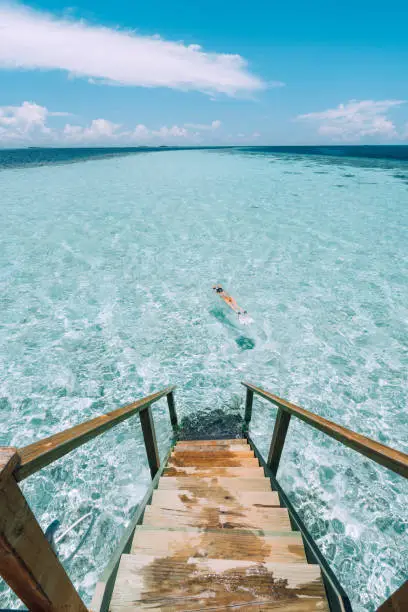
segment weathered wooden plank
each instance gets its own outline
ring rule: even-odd
[[[139,415],[144,441],[148,461],[152,479],[154,478],[160,467],[160,459],[158,449],[152,413],[150,404],[149,406],[139,411]]]
[[[196,478],[205,477],[219,477],[240,478],[244,477],[251,478],[255,478],[264,477],[264,470],[260,467],[210,467],[191,467],[173,466],[171,467],[166,467],[164,471],[164,477],[192,477]]]
[[[110,608],[111,612],[152,608],[167,611],[181,610],[185,611],[206,609],[219,610],[235,606],[242,610],[246,605],[249,609],[272,610],[291,612],[327,612],[328,608],[319,567],[302,563],[282,564],[277,563],[216,559],[191,559],[189,563],[179,562],[171,557],[158,559],[148,555],[123,555],[121,562]]]
[[[7,482],[19,464],[20,460],[18,453],[16,448],[12,447],[0,447],[0,489],[3,484]]]
[[[291,417],[290,413],[286,412],[281,408],[279,408],[276,419],[267,462],[268,467],[269,467],[275,476],[277,473],[284,444]]]
[[[12,476],[0,487],[0,574],[13,590],[29,609],[35,612],[52,612],[56,610],[71,610],[75,612],[86,612],[86,608],[52,549],[27,503],[14,478]]]
[[[198,452],[207,454],[211,453],[228,452],[243,453],[252,451],[248,443],[237,445],[239,444],[221,444],[216,446],[214,445],[181,445],[177,444],[175,447],[175,452],[192,453],[198,453]]]
[[[137,528],[133,540],[131,554],[148,554],[160,557],[173,557],[179,560],[200,557],[218,559],[231,559],[264,561],[290,563],[306,562],[305,554],[301,535],[295,532],[276,535],[261,536],[256,531],[222,530],[174,530],[156,529],[146,526],[142,528]]]
[[[243,438],[233,438],[235,439],[212,440],[182,440],[178,441],[176,447],[189,446],[213,446],[218,447],[226,445],[228,446],[233,445],[248,445],[247,440]]]
[[[217,528],[204,528],[178,525],[161,527],[163,526],[156,526],[140,524],[136,527],[141,530],[156,531],[185,531],[193,533],[211,532],[220,533],[229,533],[228,530]],[[289,531],[283,531],[260,529],[238,529],[238,528],[233,531],[234,534],[245,534],[249,533],[261,536],[278,536],[283,535],[286,537],[300,535],[300,532]]]
[[[203,527],[212,527],[223,526],[229,523],[233,526],[238,527],[261,528],[264,524],[260,525],[255,521],[259,520],[264,521],[266,511],[279,508],[279,498],[276,492],[269,491],[257,492],[237,491],[233,493],[213,483],[206,487],[201,481],[201,488],[184,489],[180,491],[158,490],[154,492],[151,506],[153,515],[158,510],[162,509],[169,511],[179,512],[179,516],[190,516],[188,524]],[[287,514],[286,510],[283,514]]]
[[[247,389],[251,389],[256,394],[273,403],[284,410],[336,440],[369,458],[379,464],[408,479],[408,455],[400,451],[393,449],[317,415],[249,383],[242,383]]]
[[[16,472],[16,479],[20,481],[68,453],[79,446],[101,434],[123,421],[131,417],[147,406],[157,401],[172,391],[176,387],[171,387],[150,395],[135,402],[102,415],[22,448],[17,450],[22,461]]]
[[[253,451],[247,443],[246,445],[234,445],[219,447],[211,446],[213,447],[175,447],[174,454],[196,456],[199,454],[205,457],[244,456],[254,457]]]
[[[151,505],[169,508],[185,508],[212,507],[214,506],[233,509],[238,511],[243,507],[247,508],[252,507],[266,508],[271,507],[280,507],[279,497],[277,492],[269,491],[229,491],[220,486],[211,485],[208,487],[174,490],[173,491],[160,489],[154,491]]]
[[[408,579],[400,587],[400,588],[391,595],[377,610],[377,612],[406,612],[408,609]]]
[[[195,455],[173,454],[168,461],[168,467],[207,467],[211,468],[220,467],[255,467],[259,466],[258,460],[254,457],[236,455],[226,456],[215,456],[215,457],[199,454]]]
[[[204,528],[241,529],[262,529],[282,531],[290,531],[291,527],[287,510],[283,508],[244,508],[240,511],[226,507],[190,508],[185,509],[181,508],[171,508],[155,506],[147,506],[144,518],[144,524],[162,526],[188,526]]]
[[[206,488],[212,486],[221,487],[227,491],[233,493],[237,491],[271,491],[270,481],[263,477],[252,478],[204,477],[199,478],[195,477],[167,477],[161,479],[158,486],[159,490],[171,490],[186,489],[190,490]]]
[[[172,457],[195,457],[199,459],[221,459],[225,458],[228,459],[236,457],[247,457],[251,458],[255,457],[254,452],[248,444],[244,447],[238,446],[232,446],[229,448],[215,448],[214,446],[210,447],[210,450],[199,448],[175,448],[172,454]]]

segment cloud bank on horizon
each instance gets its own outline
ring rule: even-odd
[[[71,113],[64,111],[50,111],[45,107],[33,102],[24,101],[20,106],[0,106],[0,145],[16,147],[20,146],[35,145],[55,146],[108,145],[126,146],[170,144],[198,145],[202,144],[202,134],[210,132],[214,134],[221,128],[222,124],[220,120],[215,120],[208,124],[190,124],[167,126],[152,129],[142,124],[138,124],[133,127],[127,127],[102,118],[94,119],[87,125],[80,125],[69,122],[60,128],[50,127],[49,119],[55,117],[72,117]]]
[[[232,96],[252,94],[265,88],[266,84],[248,70],[246,61],[241,55],[210,52],[205,51],[198,45],[186,45],[181,42],[166,41],[157,36],[142,36],[133,31],[91,25],[83,21],[63,19],[19,5],[0,4],[0,69],[59,70],[66,71],[71,76],[88,78],[92,83],[117,84],[125,86],[156,87],[165,87],[182,90],[193,90],[212,95],[220,93]],[[280,81],[268,85],[281,86]]]
[[[121,125],[104,118],[94,119],[84,125],[72,121],[73,115],[66,111],[52,111],[34,102],[25,101],[19,106],[0,106],[0,146],[10,146],[14,147],[32,145],[56,146],[109,145],[126,146],[172,144],[177,145],[234,144],[252,144],[259,143],[262,136],[259,132],[239,133],[233,134],[226,130],[221,121],[217,119],[209,123],[185,123],[181,125],[163,126],[156,128],[150,128],[141,123],[131,126]],[[408,139],[408,124],[399,130],[386,113],[391,109],[406,103],[401,100],[388,100],[378,101],[368,100],[360,101],[352,100],[333,109],[299,115],[294,120],[309,122],[321,135],[334,141],[346,143],[356,143],[368,136],[380,138],[387,142],[391,140],[404,141]],[[69,121],[61,127],[50,126],[50,119],[69,117]]]
[[[309,122],[316,126],[319,134],[337,141],[355,142],[365,137],[376,137],[388,140],[403,139],[407,137],[407,130],[399,133],[394,122],[386,115],[392,108],[399,107],[407,101],[401,100],[384,100],[380,101],[368,100],[350,100],[347,104],[340,104],[336,108],[318,112],[313,112],[296,116],[297,120]]]

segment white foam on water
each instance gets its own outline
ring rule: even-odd
[[[0,444],[21,446],[107,411],[170,384],[177,384],[176,404],[180,415],[235,406],[244,396],[240,381],[246,379],[339,423],[401,450],[408,450],[406,419],[408,325],[407,184],[390,167],[307,157],[251,155],[223,152],[177,152],[147,154],[61,166],[1,171],[0,250]],[[408,574],[408,486],[403,480],[292,419],[279,478],[349,594],[356,610],[373,610]],[[92,511],[96,517],[92,532],[66,569],[88,604],[94,586],[150,479],[137,416],[24,481],[23,489],[44,529],[56,518],[64,525]],[[267,453],[275,411],[263,402],[255,401],[252,432],[263,451]],[[250,312],[254,322],[246,327],[211,292],[215,278]],[[164,400],[154,408],[160,451],[163,456],[171,434]],[[1,606],[7,607],[12,600],[5,590],[0,595]]]
[[[239,313],[238,315],[238,319],[241,324],[244,325],[249,325],[254,322],[253,318],[249,315],[246,313]]]

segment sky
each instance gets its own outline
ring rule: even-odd
[[[386,3],[375,0],[323,0],[280,2],[272,0],[193,0],[123,0],[116,2],[101,0],[78,0],[74,6],[51,0],[23,4],[0,1],[0,147],[45,146],[207,145],[386,144],[408,144],[408,1],[392,0]]]

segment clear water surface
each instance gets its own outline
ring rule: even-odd
[[[240,380],[250,380],[317,413],[406,452],[408,448],[407,415],[408,283],[407,279],[408,169],[407,161],[313,155],[261,150],[147,152],[71,164],[8,168],[0,171],[0,399],[0,444],[22,446],[172,383],[178,385],[177,406],[181,414],[233,407],[244,397]],[[372,610],[408,576],[408,486],[403,480],[300,423],[291,423],[279,477],[358,610]],[[138,501],[143,496],[149,477],[137,416],[26,480],[22,487],[43,527],[59,518],[63,529],[90,512],[89,525],[59,547],[67,570],[88,604],[96,582]],[[221,282],[253,316],[254,324],[243,328],[210,291],[214,282]],[[274,410],[262,401],[255,402],[252,432],[260,447],[266,452],[274,422]],[[154,407],[161,452],[165,452],[171,434],[164,402]],[[13,603],[8,589],[0,591],[1,607]]]

